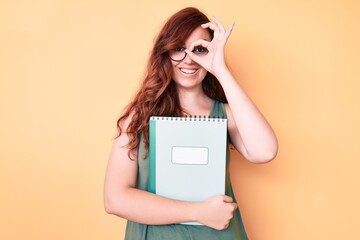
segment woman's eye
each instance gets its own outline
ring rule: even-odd
[[[193,51],[193,52],[202,53],[206,53],[207,51],[207,49],[203,47],[196,47]]]
[[[184,52],[185,50],[185,48],[181,47],[177,48],[175,48],[175,51],[178,52]]]

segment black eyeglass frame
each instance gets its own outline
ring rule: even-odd
[[[170,53],[169,53],[171,50],[167,52],[168,55],[171,60],[175,62],[180,62],[186,58],[187,54],[184,50],[183,53],[184,51],[184,57],[183,58],[179,60],[174,60],[176,59],[171,58]],[[204,49],[206,49],[206,53],[207,55],[208,51],[205,47]],[[198,48],[196,48],[191,52],[193,52]]]
[[[183,58],[179,60],[174,60],[176,59],[171,58],[169,51],[167,53],[170,59],[175,62],[180,62],[186,58],[187,54],[184,50],[184,57]]]

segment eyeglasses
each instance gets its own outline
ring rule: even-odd
[[[185,51],[186,48],[182,47],[180,47],[172,50],[168,51],[168,54],[172,61],[179,62],[186,58],[187,53]],[[205,48],[200,46],[199,47],[195,47],[193,51],[192,52],[198,56],[201,57],[201,56],[205,56],[208,52],[209,51]]]

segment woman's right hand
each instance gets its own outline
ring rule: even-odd
[[[233,212],[237,209],[237,205],[230,196],[223,195],[212,197],[203,202],[200,202],[198,207],[197,216],[196,218],[198,222],[207,226],[213,228],[217,230],[222,230],[226,229],[229,225],[230,221],[233,217]]]

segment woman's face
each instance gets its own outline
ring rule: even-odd
[[[173,74],[173,78],[178,88],[182,88],[187,89],[196,88],[201,86],[201,83],[205,77],[207,73],[205,69],[195,62],[187,55],[183,60],[179,61],[181,62],[172,61]],[[193,42],[197,40],[202,39],[207,41],[211,41],[211,37],[208,31],[200,26],[194,30],[185,42],[185,46],[179,46],[179,48],[183,47],[188,49]]]

